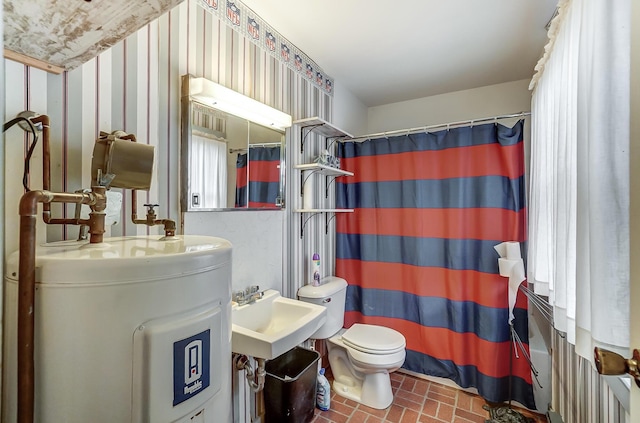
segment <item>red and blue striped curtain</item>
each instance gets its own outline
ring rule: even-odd
[[[236,202],[235,207],[266,208],[272,208],[276,207],[276,200],[280,191],[280,175],[281,151],[279,146],[274,147],[253,147],[249,148],[248,154],[238,154],[236,165]]]
[[[337,207],[354,209],[354,213],[343,213],[336,217],[336,274],[348,281],[345,327],[357,322],[386,326],[402,332],[407,341],[407,357],[403,367],[414,372],[451,379],[462,387],[475,387],[486,400],[497,402],[513,399],[530,408],[534,408],[531,370],[522,353],[513,349],[508,321],[508,279],[499,275],[496,252],[493,247],[503,241],[526,241],[526,219],[523,142],[523,120],[512,128],[491,124],[356,142],[339,143],[338,154],[344,169],[354,172],[355,177],[339,178],[337,185]],[[528,324],[526,299],[521,293],[516,303],[514,327],[528,353]]]

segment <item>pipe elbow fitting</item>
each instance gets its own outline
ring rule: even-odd
[[[43,191],[38,190],[34,191],[30,191],[26,193],[21,197],[19,205],[19,211],[21,216],[31,216],[37,214],[37,204],[40,202],[45,203],[49,203],[53,201],[54,197],[53,193],[47,191]]]

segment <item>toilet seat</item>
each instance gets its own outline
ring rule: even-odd
[[[388,353],[383,353],[379,352],[373,353],[364,352],[347,345],[341,335],[340,334],[328,339],[328,342],[342,348],[348,356],[351,363],[360,371],[365,373],[376,372],[382,370],[396,369],[402,365],[406,355],[406,351],[404,348]]]
[[[391,355],[404,350],[406,345],[406,340],[402,334],[390,328],[374,325],[356,323],[353,325],[341,335],[342,341],[345,345],[357,351],[368,354],[379,355]]]

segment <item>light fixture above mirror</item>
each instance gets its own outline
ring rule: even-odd
[[[267,105],[223,86],[201,77],[197,78],[191,77],[189,83],[189,94],[192,99],[222,111],[245,119],[264,126],[269,127],[283,131],[292,126],[292,120],[291,116]]]

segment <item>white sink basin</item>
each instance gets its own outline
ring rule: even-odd
[[[277,290],[265,290],[263,297],[250,304],[242,305],[232,304],[232,352],[257,358],[272,359],[288,351],[309,338],[326,320],[326,308],[318,305],[288,298],[282,297]]]

